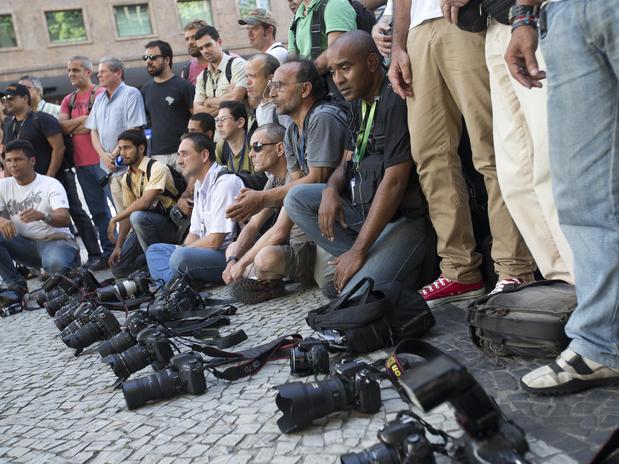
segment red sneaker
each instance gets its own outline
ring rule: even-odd
[[[430,308],[449,302],[460,301],[480,296],[485,294],[485,287],[482,281],[470,284],[466,284],[451,280],[441,276],[434,282],[422,288],[419,292]]]

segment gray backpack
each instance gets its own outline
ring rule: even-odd
[[[467,311],[467,319],[473,343],[490,356],[518,356],[534,358],[554,358],[570,343],[564,331],[564,326],[577,305],[575,287],[559,280],[546,280],[534,282],[514,288],[508,288],[498,294],[481,297],[470,304]]]

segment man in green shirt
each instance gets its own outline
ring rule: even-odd
[[[288,49],[290,53],[298,54],[301,58],[313,59],[320,75],[326,74],[328,70],[327,61],[325,50],[340,36],[346,32],[357,29],[356,13],[348,0],[302,0],[296,12],[289,34]],[[320,54],[312,53],[311,23],[313,14],[319,14],[320,3],[328,1],[324,11],[324,32],[321,39]]]

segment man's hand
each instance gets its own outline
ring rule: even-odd
[[[112,243],[116,243],[115,230],[116,232],[116,219],[115,217],[110,219],[107,232],[108,236],[108,238]]]
[[[226,265],[226,267],[223,272],[222,275],[222,279],[226,285],[227,285],[233,282],[232,276],[231,275],[231,271],[234,266],[237,263],[233,261],[229,261]]]
[[[335,188],[328,186],[324,188],[318,214],[318,222],[321,235],[330,241],[333,241],[335,237],[335,221],[338,220],[343,228],[347,227],[340,197]]]
[[[226,217],[237,222],[242,222],[248,220],[253,215],[264,209],[264,200],[262,192],[250,189],[242,188],[240,194],[235,198],[235,202],[226,211]]]
[[[442,0],[441,5],[441,9],[446,20],[451,23],[457,26],[459,11],[459,9],[469,3],[470,0]]]
[[[230,269],[230,282],[235,282],[236,281],[242,278],[245,272],[247,266],[245,264],[240,261],[236,262],[234,262]],[[231,264],[233,263],[228,263]]]
[[[510,42],[505,54],[505,60],[509,70],[513,77],[526,88],[531,89],[532,87],[541,88],[542,86],[540,81],[546,78],[546,72],[540,71],[535,55],[538,45],[538,35],[536,30],[530,26],[520,26],[513,31]]]
[[[193,207],[193,201],[191,198],[187,197],[181,197],[177,202],[176,206],[177,206],[182,213],[187,216],[191,216]]]
[[[412,81],[412,72],[410,59],[405,49],[392,47],[391,63],[388,74],[389,79],[392,85],[393,90],[403,99],[413,96]]]
[[[109,267],[117,265],[120,261],[121,255],[121,247],[116,246],[113,251],[109,258],[108,263],[111,266]]]
[[[107,169],[111,172],[115,172],[117,169],[116,165],[114,163],[114,156],[106,151],[103,156],[103,161],[106,168]]]
[[[366,256],[363,254],[352,249],[335,258],[335,259],[329,263],[335,265],[334,285],[337,291],[341,292],[352,277],[356,274],[366,261]]]
[[[20,221],[24,223],[28,223],[38,221],[42,221],[44,218],[44,214],[38,210],[30,208],[20,213],[19,216]]]
[[[391,51],[392,41],[391,29],[390,25],[384,22],[379,22],[374,25],[371,33],[379,51],[383,56],[388,57]]]
[[[17,236],[17,232],[15,226],[12,221],[4,218],[0,218],[0,234],[7,240],[11,240]]]

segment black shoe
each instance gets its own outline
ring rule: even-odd
[[[16,284],[4,288],[0,288],[0,306],[7,306],[18,303],[21,304],[25,296],[28,292],[27,287]]]
[[[84,266],[89,270],[93,272],[101,271],[109,269],[108,257],[104,256],[94,256],[90,258],[87,261]]]
[[[330,299],[333,299],[338,298],[339,294],[337,290],[333,281],[331,279],[321,290],[323,294],[323,295]]]
[[[272,299],[285,296],[285,287],[282,280],[267,280],[241,279],[231,284],[230,289],[231,295],[239,301],[246,304],[255,304]]]

